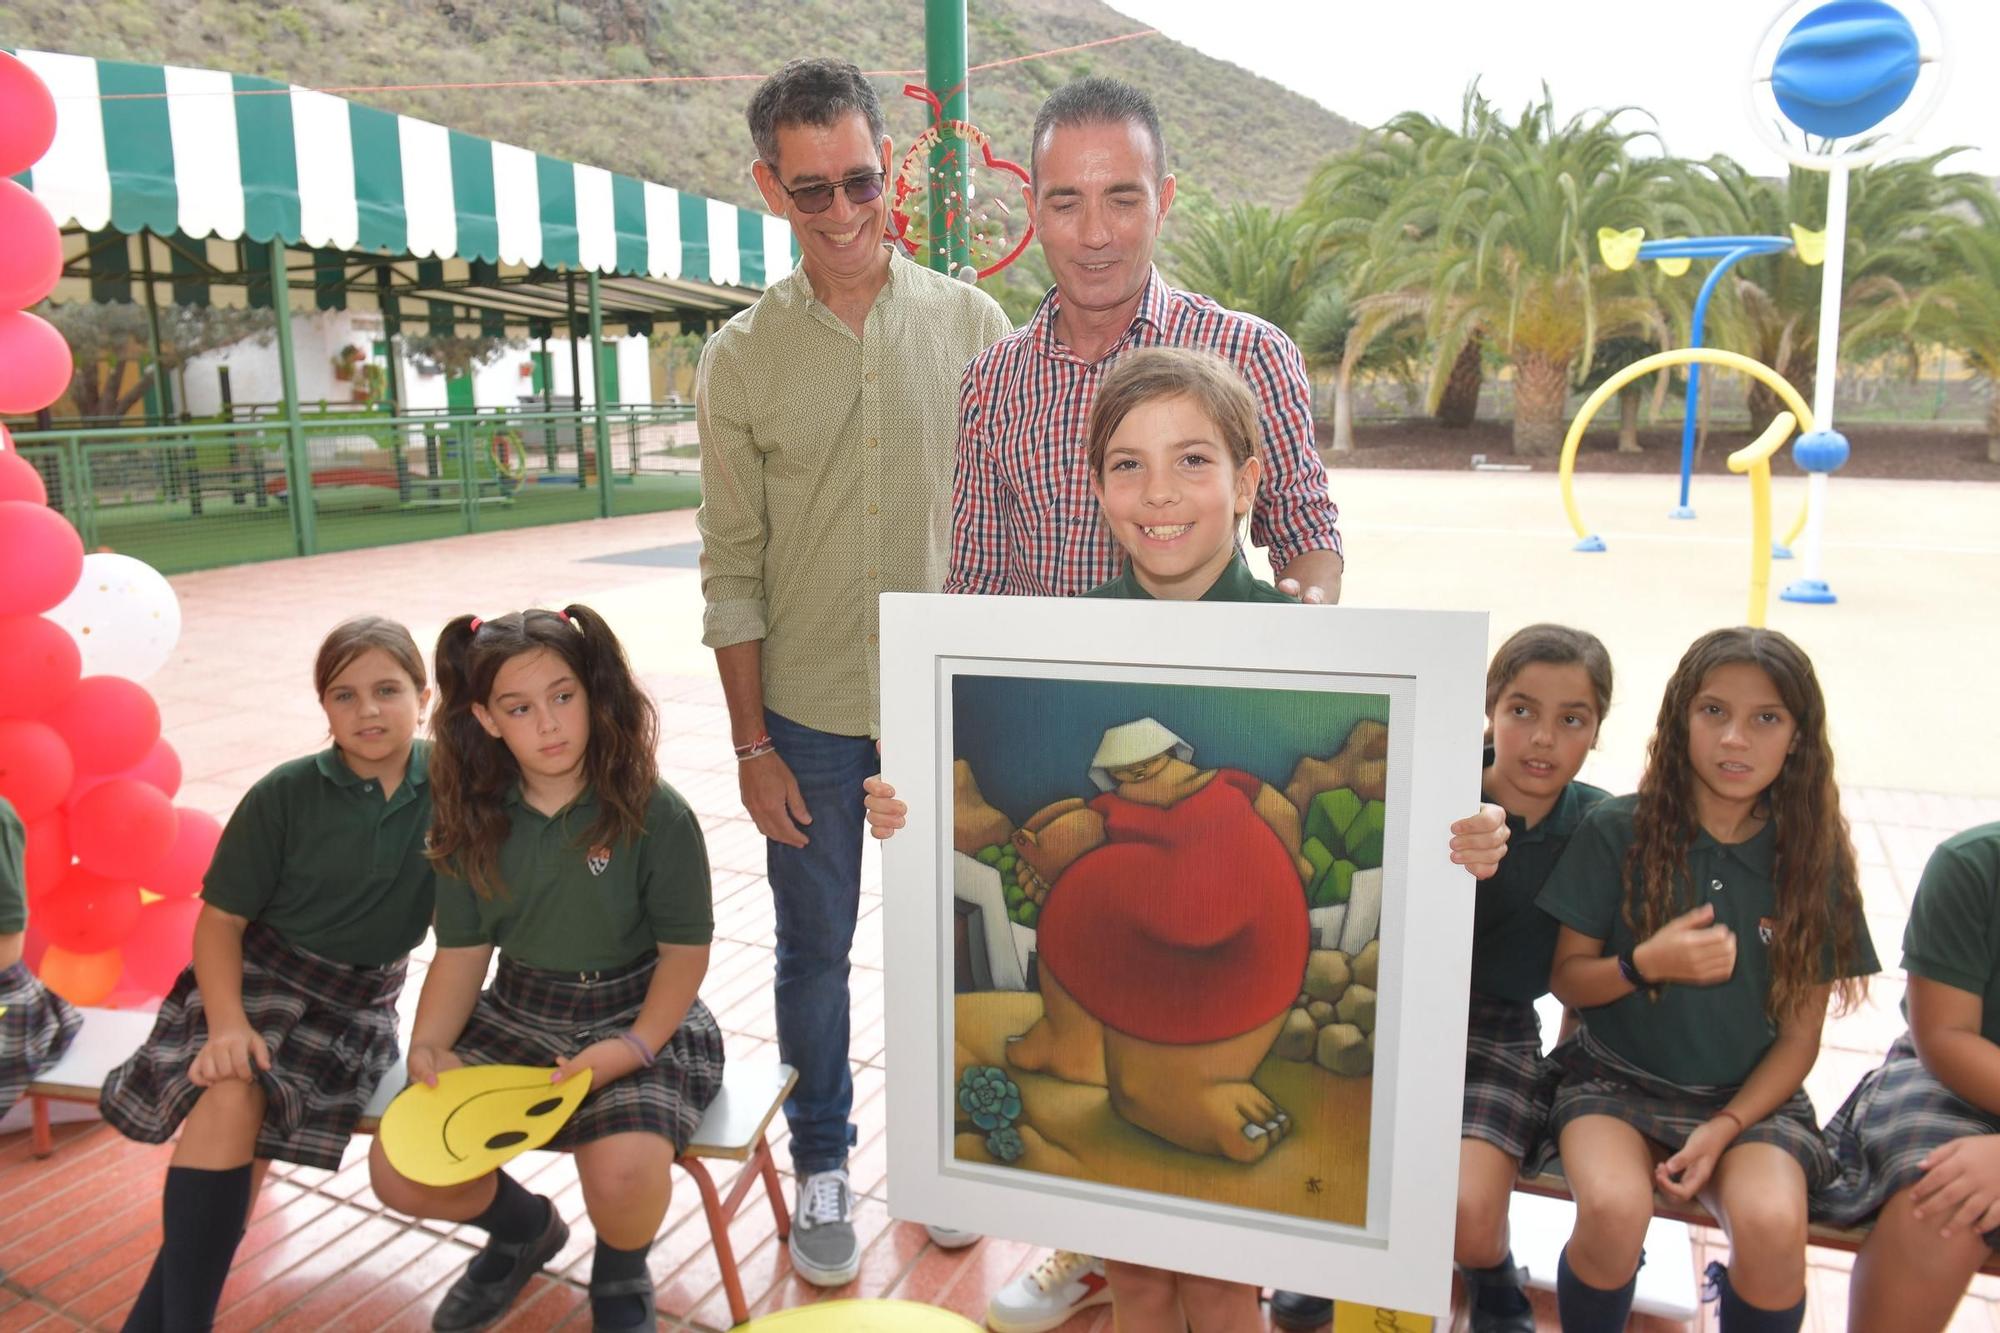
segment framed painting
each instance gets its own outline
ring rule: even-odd
[[[1091,600],[891,595],[882,598],[883,772],[909,802],[909,825],[884,848],[890,1205],[896,1216],[1185,1271],[1427,1313],[1447,1312],[1474,880],[1449,860],[1448,826],[1477,805],[1486,617],[1482,614]]]

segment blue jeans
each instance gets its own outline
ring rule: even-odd
[[[794,1167],[800,1176],[842,1166],[857,1137],[852,1121],[853,1085],[849,1056],[850,1025],[849,956],[857,919],[864,824],[862,781],[879,771],[879,758],[872,738],[838,735],[811,728],[766,710],[766,726],[779,753],[796,778],[813,823],[801,827],[810,842],[803,849],[767,841],[767,871],[775,906],[776,948],[775,1016],[781,1058],[799,1072],[797,1084],[785,1107]]]

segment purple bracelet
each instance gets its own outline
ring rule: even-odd
[[[632,1047],[639,1056],[643,1067],[650,1067],[655,1063],[656,1053],[649,1048],[647,1044],[632,1032],[628,1030],[620,1032],[618,1036]]]

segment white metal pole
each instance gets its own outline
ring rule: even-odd
[[[1834,432],[1834,405],[1837,373],[1841,298],[1843,284],[1849,174],[1848,166],[1837,162],[1828,170],[1827,227],[1816,365],[1813,432]],[[1803,538],[1803,575],[1780,594],[1784,600],[1827,604],[1836,600],[1824,578],[1822,565],[1828,473],[1820,470],[1809,471],[1808,515]]]

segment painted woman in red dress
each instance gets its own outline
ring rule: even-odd
[[[1044,1016],[1008,1047],[1009,1062],[1022,1069],[1107,1087],[1113,1108],[1126,1120],[1182,1147],[1247,1162],[1259,1159],[1290,1126],[1289,1117],[1251,1081],[1301,988],[1309,945],[1299,813],[1288,798],[1261,779],[1236,769],[1197,769],[1189,745],[1149,717],[1105,732],[1090,773],[1103,795],[1057,802],[1036,813],[1013,837],[1023,863],[1051,885],[1036,932]]]

